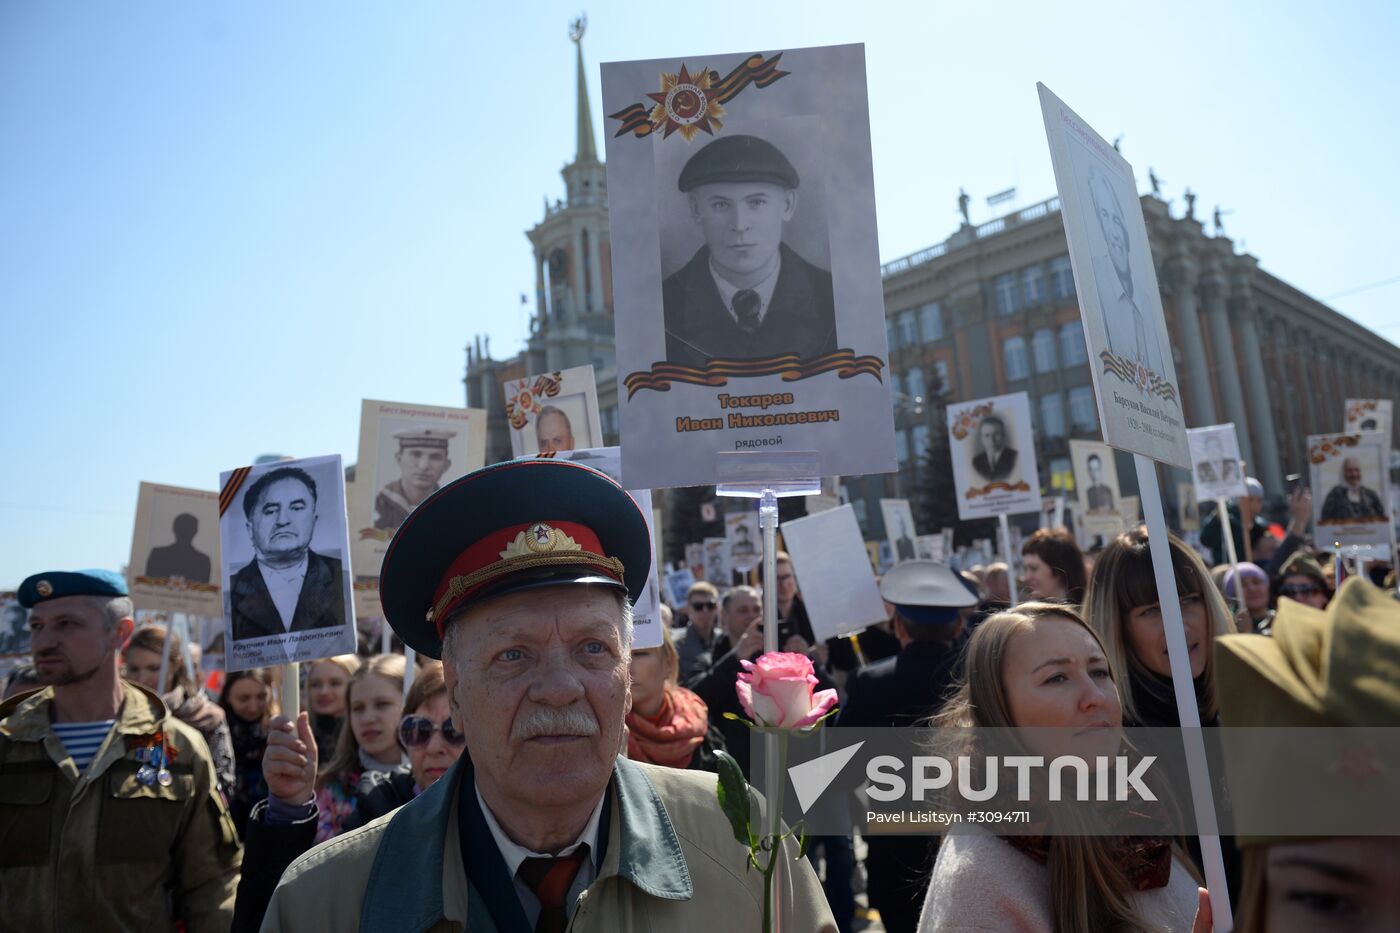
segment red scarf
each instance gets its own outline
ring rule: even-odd
[[[708,731],[708,707],[695,693],[679,686],[666,689],[660,709],[652,717],[645,717],[632,710],[626,716],[628,757],[632,760],[677,768],[687,768]]]

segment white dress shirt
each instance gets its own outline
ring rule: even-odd
[[[304,554],[300,562],[295,566],[286,570],[269,567],[259,559],[258,568],[286,631],[291,631],[295,610],[308,568],[308,557]]]
[[[774,292],[781,267],[781,256],[774,264],[771,273],[750,289],[758,295],[760,302],[758,312],[759,324],[763,322]],[[709,268],[725,307],[734,321],[739,322],[738,315],[733,306],[733,300],[736,293],[741,290],[723,278],[716,269],[711,257]]]
[[[596,877],[599,860],[597,836],[606,791],[601,795],[581,833],[572,844],[553,855],[531,851],[517,844],[508,837],[495,818],[490,808],[481,796],[479,788],[474,782],[474,789],[483,815],[514,884],[515,891],[532,929],[538,921],[541,907],[533,891],[516,873],[527,857],[552,858],[573,854],[584,844],[588,845],[588,858],[582,862],[569,890],[566,902],[570,914],[578,897]]]

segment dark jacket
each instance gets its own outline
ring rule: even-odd
[[[1015,449],[1004,448],[995,463],[990,463],[986,452],[975,455],[973,459],[973,467],[979,475],[989,481],[997,481],[1004,480],[1010,476],[1016,465],[1018,453]]]
[[[781,265],[776,285],[760,326],[753,334],[743,330],[726,307],[710,270],[708,247],[702,247],[687,265],[663,281],[663,300],[667,362],[693,367],[703,367],[713,358],[752,359],[792,353],[803,359],[820,356],[838,349],[831,273],[807,262],[784,243],[780,245]]]
[[[1228,554],[1222,534],[1220,516],[1218,510],[1207,517],[1202,523],[1200,536],[1202,544],[1211,549],[1213,566],[1228,563]],[[1241,514],[1237,505],[1232,502],[1227,507],[1238,559],[1243,562],[1247,559],[1241,522]],[[1268,523],[1260,516],[1256,516],[1251,531],[1251,543],[1268,530]]]
[[[343,592],[342,562],[308,550],[306,573],[293,616],[291,631],[302,631],[343,625],[346,619]],[[283,634],[287,631],[267,588],[255,559],[236,572],[232,578],[230,599],[233,639],[240,640]]]
[[[953,688],[960,663],[962,640],[950,645],[912,641],[895,656],[861,669],[847,683],[848,697],[835,723],[840,727],[867,727],[912,726],[924,721],[939,710]],[[867,888],[871,906],[878,909],[890,933],[915,930],[937,848],[937,837],[916,835],[867,835]]]

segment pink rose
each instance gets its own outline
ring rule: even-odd
[[[825,690],[814,693],[814,688],[818,683],[811,660],[801,653],[774,652],[761,655],[754,661],[740,661],[744,671],[738,675],[736,686],[738,697],[747,716],[758,725],[790,730],[806,729],[835,708],[838,699],[836,690]]]

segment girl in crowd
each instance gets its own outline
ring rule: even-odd
[[[316,741],[306,719],[299,720],[295,727],[281,718],[274,725],[263,769],[270,797],[254,811],[249,827],[232,931],[258,931],[275,886],[288,865],[316,843],[316,811],[313,793],[316,765],[307,743],[298,734]],[[344,822],[346,832],[396,809],[436,783],[460,757],[465,747],[465,739],[451,724],[449,699],[440,662],[429,662],[419,669],[404,703],[405,714],[397,727],[398,742],[409,758],[410,770],[397,769],[387,774],[378,773],[378,783],[361,797],[354,813]]]
[[[1240,562],[1237,568],[1231,568],[1225,575],[1223,581],[1223,592],[1227,600],[1240,607],[1236,617],[1238,630],[1242,632],[1267,632],[1272,616],[1270,601],[1270,585],[1268,576],[1264,570],[1254,563]]]
[[[340,732],[334,754],[317,777],[316,801],[319,819],[316,842],[324,841],[345,831],[347,822],[356,811],[361,794],[373,788],[378,778],[365,776],[372,772],[389,773],[403,768],[403,754],[398,744],[397,730],[403,707],[404,655],[375,655],[366,661],[350,679],[347,688],[347,718]]]
[[[1179,727],[1162,615],[1146,530],[1138,529],[1119,535],[1098,557],[1085,598],[1085,615],[1102,641],[1114,670],[1119,672],[1123,717],[1127,725],[1145,727]],[[1170,551],[1189,652],[1190,665],[1202,724],[1214,724],[1219,715],[1213,682],[1212,650],[1214,638],[1237,631],[1229,610],[1200,558],[1178,538],[1170,535]]]
[[[718,732],[710,733],[708,706],[699,696],[678,684],[679,659],[668,628],[663,626],[663,643],[659,647],[632,650],[631,654],[632,706],[626,717],[627,737],[627,757],[633,760],[671,767],[718,771],[718,764],[714,756],[715,749],[724,747]]]
[[[127,678],[159,693],[166,707],[179,719],[199,731],[210,750],[220,788],[228,795],[232,795],[236,781],[235,754],[225,711],[221,706],[210,701],[191,678],[185,661],[179,636],[158,625],[149,625],[134,632],[124,649],[123,658]],[[166,684],[158,686],[163,654],[168,637],[170,643]]]
[[[1063,528],[1046,528],[1035,531],[1024,543],[1022,549],[1024,580],[1028,597],[1034,600],[1064,600],[1077,605],[1083,598],[1086,579],[1085,558],[1071,535]]]
[[[350,654],[315,661],[310,664],[307,679],[308,706],[311,714],[310,718],[321,758],[321,765],[329,761],[346,714],[346,697],[349,680],[361,666],[360,657]]]
[[[977,830],[950,833],[941,844],[921,916],[920,933],[957,929],[1044,931],[1171,930],[1209,930],[1209,909],[1202,909],[1204,894],[1184,852],[1165,837],[1054,834],[1054,820],[1042,820],[1025,836],[1000,836]],[[934,724],[945,729],[1000,728],[1054,728],[1076,731],[1074,753],[1087,757],[1120,752],[1123,715],[1110,656],[1094,632],[1072,608],[1062,603],[1032,602],[986,619],[973,633],[967,644],[963,679]],[[977,748],[959,750],[977,761]]]
[[[1393,836],[1291,836],[1287,822],[1291,814],[1306,814],[1313,825],[1331,825],[1355,833],[1370,829],[1374,815],[1394,813],[1394,777],[1384,775],[1379,764],[1366,780],[1328,760],[1336,751],[1316,742],[1324,759],[1302,766],[1331,779],[1331,787],[1312,781],[1292,782],[1279,773],[1276,756],[1237,746],[1226,746],[1226,771],[1237,818],[1242,824],[1243,878],[1236,917],[1238,933],[1373,933],[1400,930],[1400,839]],[[1216,646],[1223,721],[1227,726],[1260,728],[1283,735],[1290,729],[1392,727],[1400,723],[1400,688],[1394,674],[1400,667],[1400,606],[1389,594],[1357,578],[1345,582],[1324,612],[1296,603],[1281,603],[1271,638],[1246,634],[1222,638]]]
[[[233,748],[235,768],[235,778],[229,804],[240,838],[245,834],[250,810],[253,804],[267,794],[262,775],[262,761],[267,738],[267,724],[275,712],[271,698],[272,674],[270,669],[252,669],[227,673],[220,698],[220,705],[225,711]]]

